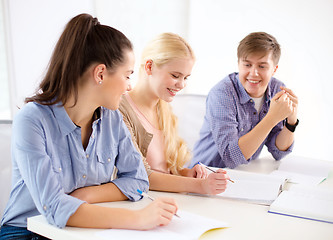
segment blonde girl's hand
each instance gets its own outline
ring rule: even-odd
[[[137,211],[137,219],[133,220],[137,223],[137,226],[134,226],[134,229],[141,230],[147,230],[155,228],[155,227],[168,225],[171,220],[178,209],[178,207],[174,199],[170,198],[157,198],[150,204],[146,207],[142,209]]]
[[[225,170],[221,169],[219,169],[215,172],[217,173],[210,173],[208,177],[202,181],[202,194],[218,194],[224,192],[227,186],[227,180],[230,179]]]
[[[208,175],[207,171],[205,167],[199,164],[197,164],[191,169],[190,169],[189,173],[189,177],[200,178],[207,178],[208,176]]]

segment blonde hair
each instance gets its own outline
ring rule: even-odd
[[[179,174],[179,170],[182,169],[185,163],[191,159],[191,155],[184,140],[178,135],[178,122],[177,118],[173,113],[170,104],[160,99],[157,105],[157,111],[159,122],[159,128],[163,131],[165,144],[165,157],[167,161],[167,165],[172,174]],[[178,35],[173,33],[162,33],[148,43],[143,51],[141,60],[140,73],[144,71],[145,64],[147,60],[152,60],[157,67],[164,65],[175,59],[180,59],[187,58],[195,60],[195,57],[192,49],[184,39]]]

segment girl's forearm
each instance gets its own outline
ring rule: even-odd
[[[136,228],[135,223],[136,225],[137,212],[132,210],[117,208],[111,208],[103,207],[86,203],[83,203],[77,210],[67,221],[67,226],[87,228],[105,228],[134,229]]]
[[[93,203],[108,202],[126,200],[127,198],[119,189],[116,185],[110,182],[111,183],[102,184],[102,185],[86,187],[78,189],[72,192],[70,195],[79,199],[87,202],[88,203]]]
[[[162,191],[175,192],[184,192],[201,193],[202,189],[202,183],[203,179],[187,177],[169,174],[157,172],[153,172],[149,177],[150,186],[150,190]]]

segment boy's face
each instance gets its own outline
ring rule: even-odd
[[[239,78],[242,85],[250,96],[256,98],[262,97],[265,93],[269,82],[271,78],[275,73],[278,67],[274,62],[272,58],[272,53],[270,52],[263,56],[261,53],[257,54],[250,54],[247,58],[243,59],[239,59],[238,65],[239,71]]]

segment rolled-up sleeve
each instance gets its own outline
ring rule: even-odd
[[[57,172],[53,169],[50,156],[46,153],[46,143],[43,126],[37,122],[26,117],[22,117],[15,120],[13,126],[13,156],[15,159],[24,183],[27,187],[30,193],[30,195],[38,211],[43,215],[44,215],[49,223],[61,228],[65,227],[69,217],[71,216],[84,201],[77,199],[66,194],[63,189]]]
[[[129,200],[134,201],[140,200],[142,197],[138,194],[137,190],[146,191],[149,189],[149,182],[146,170],[143,163],[141,154],[137,150],[134,145],[132,141],[131,135],[124,122],[122,120],[121,128],[119,134],[119,146],[118,155],[116,161],[116,166],[118,170],[117,177],[113,182],[122,192],[123,194],[127,196]]]
[[[287,155],[292,152],[294,145],[294,141],[292,144],[287,150],[283,151],[279,150],[276,145],[276,139],[283,127],[283,122],[281,122],[275,126],[270,133],[267,138],[267,140],[265,144],[266,145],[268,150],[272,155],[275,160],[279,160],[286,156]]]

